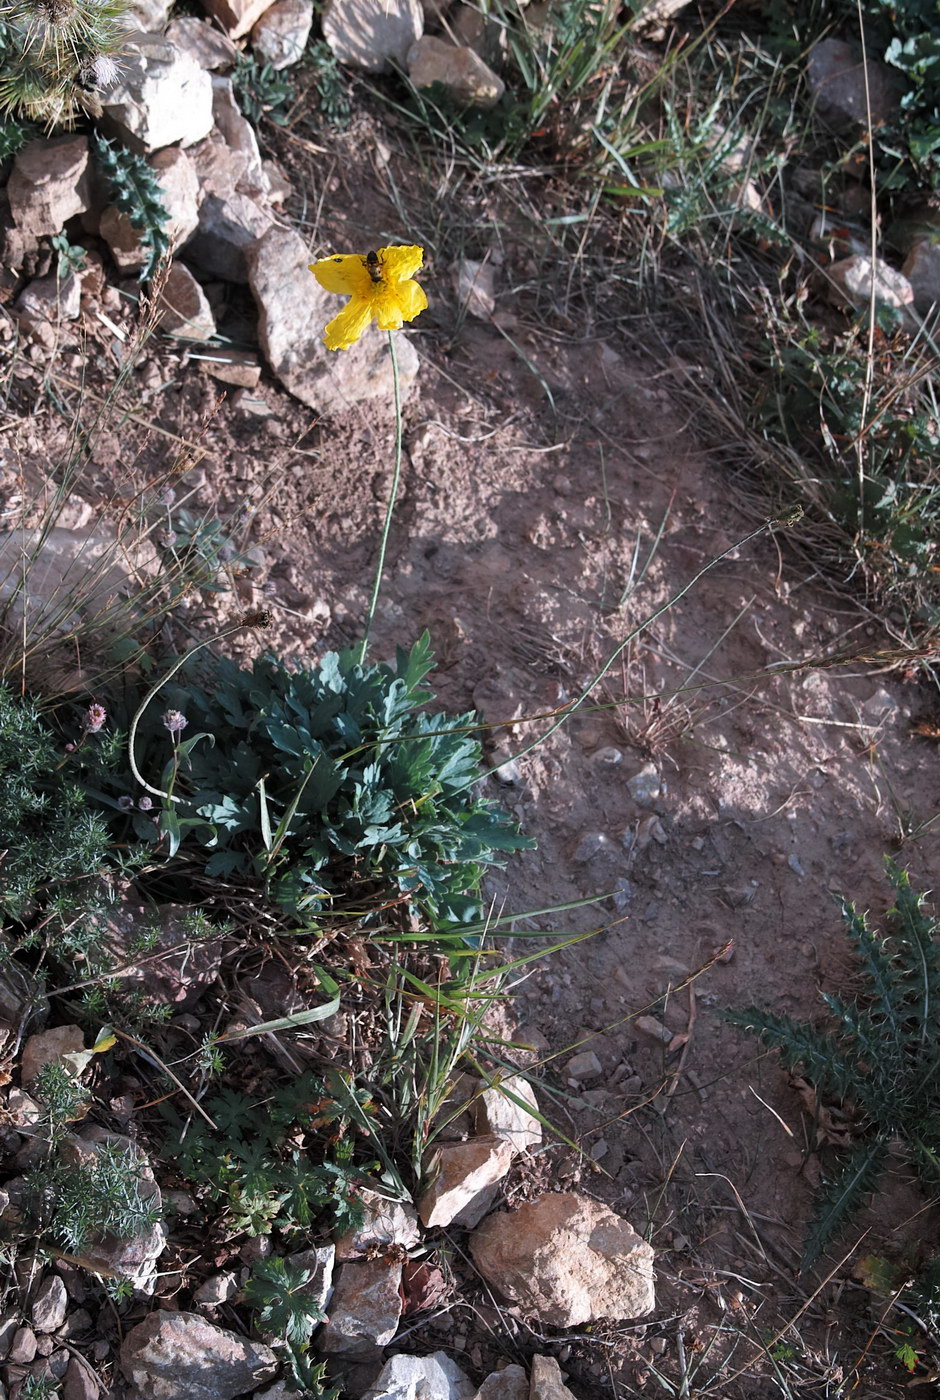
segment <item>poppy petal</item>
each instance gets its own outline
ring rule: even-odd
[[[328,323],[324,331],[323,340],[329,350],[347,349],[359,339],[368,327],[373,317],[373,307],[366,301],[355,296],[341,312]]]

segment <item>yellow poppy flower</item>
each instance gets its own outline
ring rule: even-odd
[[[402,245],[386,247],[365,255],[338,255],[319,259],[308,267],[324,290],[350,297],[345,308],[326,325],[323,338],[328,349],[337,350],[348,348],[359,339],[374,319],[381,330],[400,329],[405,321],[412,321],[428,304],[424,289],[412,279],[423,263],[423,247]]]

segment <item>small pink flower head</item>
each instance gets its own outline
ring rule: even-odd
[[[107,719],[107,711],[101,704],[92,704],[88,709],[85,716],[85,731],[89,733],[98,733],[104,726]]]
[[[75,752],[77,746],[73,743],[67,743],[65,746],[65,752],[70,754]]]
[[[179,711],[174,709],[170,709],[163,714],[162,719],[163,724],[174,737],[179,735],[188,725],[188,719]]]
[[[138,801],[138,808],[142,811],[149,811],[152,809],[153,805],[152,799],[146,795],[142,795]]]
[[[134,803],[132,798],[126,795],[123,795],[117,798],[117,805],[119,810],[126,813],[132,811],[134,806]]]

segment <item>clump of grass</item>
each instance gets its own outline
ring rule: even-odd
[[[912,890],[908,875],[889,860],[886,870],[897,900],[889,914],[890,932],[883,936],[870,927],[867,917],[843,899],[842,914],[857,966],[860,991],[849,1000],[826,992],[821,996],[831,1016],[822,1028],[756,1008],[726,1012],[728,1022],[760,1036],[765,1044],[779,1052],[784,1063],[804,1076],[821,1100],[828,1097],[847,1107],[856,1123],[855,1142],[824,1180],[816,1199],[814,1217],[804,1248],[803,1267],[808,1269],[847,1225],[876,1186],[892,1152],[900,1154],[932,1197],[940,1190],[940,1098],[937,1079],[940,1068],[940,949],[937,920],[925,916],[924,899]]]

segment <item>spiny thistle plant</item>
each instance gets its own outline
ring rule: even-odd
[[[859,968],[863,989],[852,1001],[823,992],[823,999],[834,1021],[823,1028],[755,1008],[724,1013],[732,1025],[759,1034],[766,1044],[779,1051],[788,1069],[798,1068],[820,1098],[835,1098],[858,1116],[857,1141],[820,1188],[803,1256],[804,1269],[816,1260],[873,1191],[892,1151],[904,1157],[929,1192],[940,1190],[940,946],[937,941],[938,923],[923,914],[924,897],[913,893],[908,875],[889,860],[885,866],[897,900],[888,916],[892,932],[884,938],[869,927],[867,917],[842,899],[842,914]]]
[[[151,280],[161,259],[169,252],[170,242],[166,230],[170,218],[163,202],[163,192],[151,167],[144,158],[96,134],[94,141],[94,151],[100,168],[110,184],[111,197],[119,210],[128,216],[132,224],[141,234],[141,241],[148,251],[148,259],[140,274],[140,281]]]
[[[23,116],[42,123],[48,128],[71,123],[79,110],[101,115],[97,94],[113,86],[119,71],[116,59],[124,44],[126,0],[8,0],[0,9],[0,114]]]

